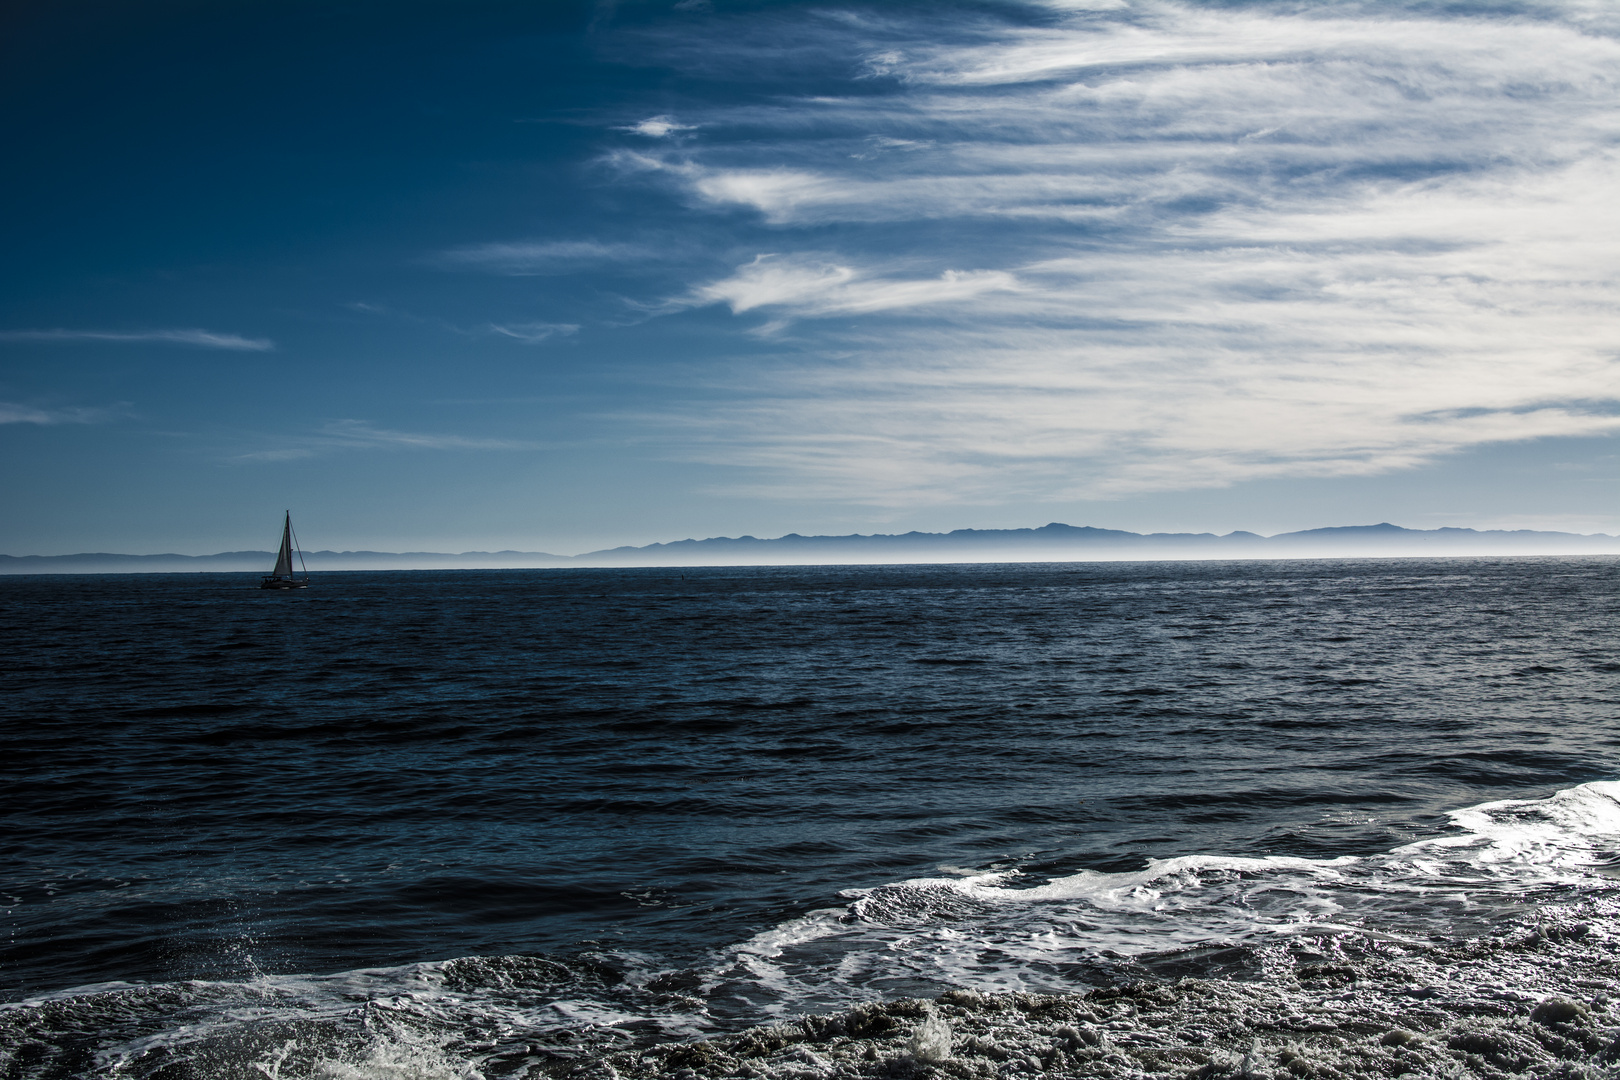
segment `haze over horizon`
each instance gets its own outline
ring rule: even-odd
[[[939,564],[1072,563],[1492,557],[1513,556],[1620,556],[1620,536],[1519,530],[1480,531],[1450,527],[1414,531],[1389,523],[1327,527],[1265,536],[1247,531],[1142,533],[1053,522],[1040,527],[870,534],[694,537],[576,552],[547,552],[512,549],[456,552],[307,549],[300,545],[293,564],[302,571],[505,569],[580,567],[709,568]],[[207,553],[132,553],[96,552],[20,556],[0,552],[0,575],[112,573],[260,573],[276,559],[273,551],[246,549]]]
[[[1,177],[0,289],[0,553],[264,550],[289,506],[307,547],[338,550],[587,551],[695,536],[940,532],[1064,521],[1139,532],[1278,533],[1358,522],[1620,534],[1618,278],[1620,274],[1620,12],[1583,1],[1283,3],[997,0],[947,3],[733,2],[122,4],[68,0],[15,6],[0,18],[0,123],[16,164]]]

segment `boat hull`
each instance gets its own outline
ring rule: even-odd
[[[308,588],[307,582],[282,579],[265,578],[261,582],[260,589],[274,589],[279,590]]]

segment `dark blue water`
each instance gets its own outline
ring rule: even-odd
[[[1148,965],[1180,943],[1120,944],[1150,931],[1100,921],[1063,946],[1028,955],[982,895],[925,889],[885,914],[883,885],[1012,871],[1006,890],[1112,879],[1179,856],[1371,857],[1455,828],[1446,814],[1497,799],[1535,799],[1615,775],[1620,733],[1620,562],[1607,558],[1496,559],[810,568],[559,570],[320,574],[307,592],[261,593],[250,575],[41,576],[0,579],[0,654],[6,657],[0,807],[0,998],[13,1002],[115,980],[145,987],[141,1005],[88,1004],[59,1032],[35,1005],[10,1011],[34,1047],[5,1076],[88,1074],[105,1055],[207,1013],[202,990],[372,969],[428,971],[471,994],[499,983],[505,1030],[615,1029],[631,1039],[739,1027],[776,1014],[970,983],[1084,987],[1103,977],[1097,963]],[[947,927],[973,944],[907,952],[884,927]]]

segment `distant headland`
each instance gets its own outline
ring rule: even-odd
[[[443,553],[430,552],[318,551],[304,553],[310,571],[321,570],[863,564],[1400,557],[1490,555],[1620,554],[1620,537],[1530,530],[1409,529],[1390,524],[1320,528],[1268,536],[1251,533],[1144,533],[1053,523],[1035,529],[962,529],[946,533],[856,534],[843,536],[721,537],[607,549],[571,556],[515,551]],[[88,553],[50,556],[0,556],[0,574],[175,572],[262,572],[276,554],[268,551],[235,551],[209,555]]]

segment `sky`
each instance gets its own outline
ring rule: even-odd
[[[692,537],[1028,527],[1055,521],[1137,531],[1276,531],[1366,523],[1620,532],[1620,9],[1605,0],[1284,3],[1034,0],[836,2],[384,0],[24,1],[0,13],[0,499],[0,553],[203,552],[274,547],[287,508],[309,549],[579,551]]]

